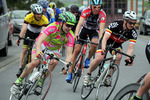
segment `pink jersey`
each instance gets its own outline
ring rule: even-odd
[[[67,44],[68,47],[73,47],[74,43],[74,34],[71,29],[69,32],[70,33],[65,34],[61,34],[60,29],[61,29],[59,23],[60,22],[55,22],[51,24],[42,32],[47,35],[47,37],[45,41],[43,43],[46,47],[47,45],[50,50],[55,50],[60,49],[61,46],[65,44]],[[39,34],[39,36],[38,39],[40,36]]]

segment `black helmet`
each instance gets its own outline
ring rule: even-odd
[[[70,10],[73,11],[79,11],[79,9],[78,5],[74,4],[72,5],[71,6]]]

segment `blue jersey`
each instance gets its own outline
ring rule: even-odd
[[[61,13],[61,10],[58,8],[56,8],[55,21],[58,21],[58,19]]]

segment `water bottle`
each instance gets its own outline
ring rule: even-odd
[[[101,74],[109,65],[109,64],[105,64],[101,70]]]
[[[36,78],[40,75],[40,72],[36,70],[34,70],[31,75],[29,79],[31,82],[35,82]]]

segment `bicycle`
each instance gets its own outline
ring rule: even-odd
[[[33,71],[26,82],[20,86],[20,92],[15,94],[15,95],[11,93],[10,98],[9,96],[9,100],[23,100],[21,99],[26,100],[44,100],[50,88],[52,80],[52,73],[48,70],[49,62],[53,59],[57,59],[55,60],[59,61],[67,66],[67,67],[71,65],[72,64],[71,61],[68,65],[64,60],[62,60],[56,57],[51,53],[52,54],[47,53],[48,48],[47,47],[42,51],[44,55],[48,55],[49,57],[49,59],[45,59],[43,56],[40,60],[40,62],[39,64],[36,68],[35,67]],[[39,95],[35,92],[36,86],[37,86],[39,81],[41,80],[39,79],[43,79],[42,86],[41,84],[42,88],[42,90]]]
[[[117,83],[119,75],[119,69],[118,65],[115,64],[116,57],[117,53],[119,53],[125,56],[128,56],[130,58],[131,62],[132,62],[135,56],[136,55],[131,56],[124,53],[119,50],[116,49],[111,47],[112,46],[107,46],[106,49],[106,54],[103,60],[100,62],[98,72],[96,76],[95,77],[91,77],[91,80],[89,84],[85,85],[83,84],[81,91],[81,97],[82,99],[86,99],[89,96],[93,89],[96,89],[95,98],[97,100],[107,100],[110,96],[114,89]],[[109,50],[114,50],[114,55],[111,56],[106,58],[107,54]],[[111,81],[107,83],[108,77],[110,80]],[[104,63],[107,61],[109,61],[109,63]],[[130,62],[126,62],[126,64],[124,65],[126,65]]]
[[[132,98],[138,90],[138,89],[140,86],[140,84],[146,75],[147,73],[143,75],[138,79],[139,80],[135,83],[132,83],[127,85],[120,90],[115,96],[113,100],[130,100],[131,96]],[[150,100],[150,91],[149,91],[145,93],[142,98],[144,99],[142,100]]]
[[[35,39],[30,39],[29,37],[25,38],[23,38],[19,37],[19,40],[23,39],[24,40],[28,40],[29,42],[28,46],[27,47],[27,52],[26,50],[25,55],[23,59],[22,66],[22,70],[23,72],[24,67],[25,69],[26,63],[27,65],[30,61],[31,63],[31,53],[33,44],[35,41]],[[17,73],[16,76],[19,77],[21,75],[22,71],[21,73]]]
[[[87,40],[79,39],[80,40],[84,42],[84,44],[81,49],[81,51],[77,58],[75,65],[75,69],[73,71],[72,75],[72,79],[70,83],[72,84],[73,82],[73,92],[75,92],[79,82],[80,78],[83,73],[84,65],[85,56],[87,48],[87,45],[88,43],[98,45],[97,43],[91,42],[88,38]]]

